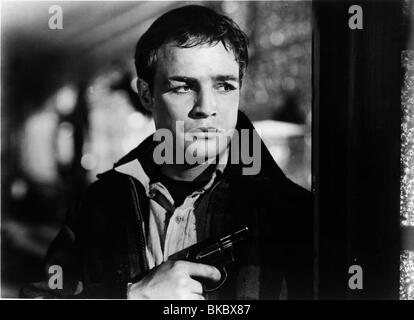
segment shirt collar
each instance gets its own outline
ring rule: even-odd
[[[155,145],[155,142],[151,147],[147,148],[144,152],[133,160],[115,167],[114,169],[119,172],[130,176],[138,180],[144,187],[149,198],[151,194],[151,187],[154,183],[152,182],[150,177],[154,175],[154,170],[156,170],[158,166],[154,162],[152,156]],[[216,162],[216,169],[213,173],[211,178],[207,184],[201,189],[194,192],[204,192],[210,188],[213,184],[217,177],[221,177],[226,167],[228,162],[229,152],[229,148],[226,148],[218,157],[214,159]]]

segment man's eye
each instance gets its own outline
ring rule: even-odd
[[[178,86],[180,87],[176,87],[171,90],[172,92],[177,93],[186,93],[190,91],[192,89],[188,86]]]
[[[231,84],[227,83],[219,83],[217,86],[218,91],[221,92],[227,92],[232,91],[237,89],[236,87]]]

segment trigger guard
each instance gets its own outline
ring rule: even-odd
[[[218,289],[223,285],[226,280],[228,275],[226,270],[224,267],[221,269],[219,269],[221,276],[220,280],[216,283],[212,283],[212,285],[210,286],[203,284],[203,291],[206,292],[210,292],[214,291]]]

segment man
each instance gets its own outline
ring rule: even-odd
[[[90,297],[145,299],[276,299],[282,296],[290,298],[312,298],[312,215],[310,194],[287,179],[275,163],[255,132],[249,120],[238,111],[242,82],[248,63],[247,37],[232,20],[205,7],[192,5],[172,10],[156,20],[138,42],[136,49],[137,89],[141,102],[153,115],[158,132],[172,133],[172,141],[162,141],[158,135],[152,136],[114,165],[114,169],[102,174],[70,212],[66,223],[49,250],[46,264],[62,266],[64,288],[57,290],[44,290],[39,296]],[[226,282],[215,291],[205,292],[203,285],[219,281],[223,275],[218,269],[210,265],[184,261],[170,261],[169,256],[202,240],[221,236],[244,227],[250,228],[248,238],[234,249],[235,261],[228,267]],[[255,156],[252,167],[233,155],[252,151]],[[30,295],[32,288],[23,289],[23,294]],[[251,133],[244,136],[242,130],[247,130]]]

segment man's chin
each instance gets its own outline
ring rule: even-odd
[[[213,163],[217,162],[218,155],[220,154],[220,150],[219,149],[218,151],[216,147],[209,148],[203,147],[205,146],[195,147],[191,146],[186,149],[185,156],[185,160],[186,164],[190,165],[194,165],[206,163]]]

